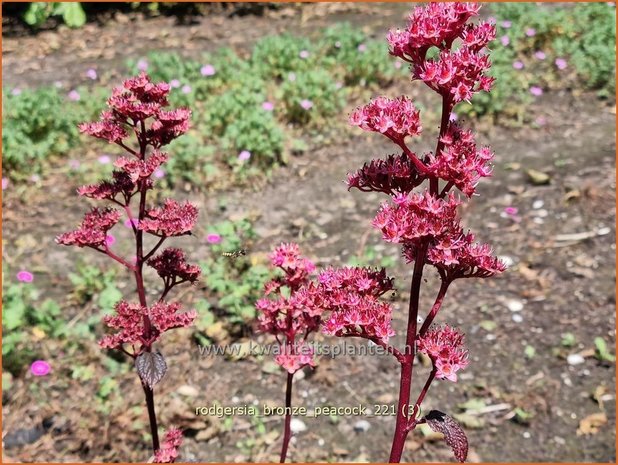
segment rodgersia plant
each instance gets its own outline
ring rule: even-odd
[[[104,322],[112,331],[99,341],[101,348],[121,351],[133,359],[144,391],[149,418],[155,462],[175,462],[182,439],[182,431],[170,428],[160,445],[154,401],[154,387],[163,377],[167,369],[164,356],[154,347],[163,334],[171,329],[189,326],[197,316],[195,310],[182,312],[180,303],[166,300],[170,291],[179,284],[197,282],[201,272],[198,266],[187,263],[185,252],[177,248],[167,248],[157,254],[167,238],[191,234],[199,210],[189,202],[181,203],[168,198],[161,206],[149,205],[148,195],[154,187],[152,175],[169,157],[161,148],[188,131],[191,110],[183,108],[167,110],[170,85],[163,83],[153,83],[145,73],[125,81],[122,86],[115,88],[99,121],[80,125],[80,131],[121,147],[127,155],[117,159],[111,179],[79,188],[78,195],[112,204],[103,208],[93,208],[84,218],[78,229],[60,235],[55,239],[59,244],[90,248],[109,257],[124,266],[133,276],[138,300],[134,302],[122,300],[115,305],[115,315],[104,316]],[[135,250],[135,257],[122,257],[111,248],[113,236],[108,233],[123,218],[132,231]],[[143,276],[145,266],[153,267],[163,282],[159,295],[154,301],[149,301]]]
[[[478,147],[472,132],[449,119],[454,107],[461,102],[469,102],[474,93],[491,90],[493,79],[486,74],[490,66],[487,45],[495,36],[495,27],[487,22],[473,24],[468,21],[479,13],[478,3],[435,3],[413,9],[406,29],[389,32],[387,37],[391,54],[409,63],[412,80],[422,81],[442,98],[441,123],[435,151],[421,155],[408,147],[408,139],[421,133],[420,113],[406,95],[395,99],[380,97],[354,111],[350,118],[351,124],[384,135],[396,145],[400,152],[368,163],[348,178],[349,188],[386,193],[391,199],[383,205],[371,224],[380,230],[384,241],[401,245],[403,256],[413,267],[405,348],[401,351],[388,346],[401,365],[400,387],[395,430],[389,462],[400,462],[407,434],[421,423],[427,423],[432,429],[443,433],[457,460],[465,461],[468,445],[463,429],[449,416],[434,409],[421,417],[421,405],[434,379],[457,381],[457,372],[468,365],[468,354],[462,333],[447,325],[433,326],[449,286],[457,279],[476,277],[487,278],[505,270],[505,265],[493,256],[488,245],[475,242],[473,234],[463,229],[456,209],[462,202],[455,189],[469,199],[475,192],[480,179],[490,175],[493,154],[488,147]],[[355,336],[375,338],[375,325],[381,326],[382,344],[388,344],[388,337],[394,333],[390,327],[390,309],[384,304],[379,312],[370,312],[348,301],[331,307],[333,325],[326,324],[327,331],[339,336]],[[441,284],[434,303],[418,329],[420,287],[425,265],[431,265],[438,273]],[[411,403],[411,385],[416,351],[426,354],[432,360],[432,369],[415,401]],[[383,284],[377,280],[367,285],[378,294],[383,291]],[[330,287],[339,290],[348,286],[336,280],[334,284],[326,280]],[[358,300],[362,294],[355,292],[351,295]]]
[[[279,346],[279,350],[275,360],[287,373],[284,432],[280,458],[281,463],[285,462],[291,434],[291,408],[293,377],[296,372],[306,366],[314,366],[314,356],[312,347],[307,342],[311,333],[318,330],[321,322],[321,314],[323,310],[315,284],[308,277],[315,269],[313,262],[300,255],[298,244],[280,244],[271,255],[271,264],[282,271],[283,275],[268,282],[265,286],[265,297],[256,302],[259,330],[274,336]]]
[[[476,3],[432,3],[413,9],[407,29],[388,33],[390,53],[410,64],[412,79],[422,81],[442,98],[441,123],[435,150],[420,156],[408,146],[408,139],[421,133],[420,113],[407,96],[392,99],[381,96],[354,111],[350,118],[351,124],[384,135],[397,146],[399,153],[371,161],[348,177],[348,188],[385,193],[391,199],[382,205],[372,224],[381,231],[384,241],[401,245],[403,257],[413,266],[405,347],[401,351],[388,342],[395,333],[391,323],[392,307],[379,298],[394,285],[383,270],[360,268],[327,269],[320,272],[316,282],[306,283],[302,289],[293,289],[292,296],[278,304],[266,301],[261,304],[267,315],[280,308],[294,308],[292,315],[321,315],[323,333],[342,337],[358,337],[370,340],[395,357],[401,367],[399,396],[390,462],[400,462],[407,435],[418,425],[425,422],[434,430],[443,433],[457,460],[465,461],[469,444],[462,428],[449,416],[435,409],[422,416],[421,405],[432,383],[437,379],[455,382],[459,373],[469,362],[463,334],[449,325],[433,326],[449,286],[457,279],[492,276],[505,270],[505,265],[492,254],[489,245],[476,243],[473,235],[461,226],[457,208],[463,201],[455,189],[468,198],[475,194],[479,180],[491,174],[492,151],[487,147],[477,147],[473,132],[451,121],[450,116],[456,104],[469,101],[476,92],[491,90],[493,79],[485,74],[490,67],[487,46],[496,33],[489,22],[476,25],[467,22],[480,11]],[[441,283],[434,303],[418,329],[420,291],[425,264],[435,268]],[[432,368],[415,400],[410,402],[413,370],[417,350],[431,358]],[[284,325],[273,325],[280,334],[296,334]],[[293,367],[308,363],[294,358]]]

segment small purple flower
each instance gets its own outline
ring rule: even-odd
[[[491,24],[496,24],[497,21],[495,17],[491,16],[487,18],[487,22],[489,22]]]
[[[182,85],[181,91],[183,94],[187,94],[191,93],[192,89],[190,85],[184,85],[183,87]]]
[[[513,216],[517,215],[518,211],[518,209],[517,207],[509,206],[504,209],[504,213],[509,216]]]
[[[505,20],[501,22],[501,26],[504,28],[510,28],[512,26],[512,22],[508,20]]]
[[[544,116],[540,115],[535,119],[535,123],[539,126],[544,126],[547,124],[547,120]]]
[[[125,227],[130,228],[134,227],[136,228],[138,227],[139,221],[137,218],[132,218],[134,219],[128,219],[124,221],[124,223]]]
[[[86,77],[87,77],[92,80],[96,80],[98,76],[97,73],[97,71],[93,68],[89,68],[86,72]]]
[[[215,233],[211,233],[206,236],[206,241],[211,244],[217,244],[221,242],[222,238],[219,234]]]
[[[34,277],[32,273],[28,271],[24,270],[22,270],[17,273],[16,277],[17,277],[18,281],[26,283],[30,283],[33,281]]]
[[[288,80],[292,82],[296,81],[296,74],[294,72],[290,72],[288,75]]]
[[[532,95],[537,96],[537,97],[542,95],[543,94],[543,90],[541,87],[537,86],[531,86],[529,90]]]
[[[102,155],[98,157],[98,162],[101,164],[109,164],[111,161],[111,157],[107,155]]]
[[[539,60],[543,60],[546,58],[546,54],[542,51],[539,50],[534,53],[535,58]]]
[[[567,61],[563,58],[559,58],[561,57],[557,58],[556,57],[555,63],[556,67],[561,70],[562,70],[566,69],[568,65]]]
[[[399,61],[394,61],[394,67],[397,69],[401,69],[402,65],[403,64]]]
[[[300,50],[299,57],[302,59],[307,59],[309,56],[309,52],[306,50],[302,50],[301,52]]]
[[[300,105],[304,110],[308,110],[312,108],[313,107],[313,103],[312,101],[307,99],[303,99],[302,101],[301,99]]]
[[[274,105],[273,103],[269,101],[266,101],[262,103],[262,109],[264,109],[266,111],[273,111],[274,107]]]
[[[41,360],[35,360],[31,365],[30,369],[31,373],[35,376],[45,376],[49,374],[51,370],[51,366],[48,362]]]
[[[112,246],[116,241],[116,237],[111,234],[108,234],[107,233],[105,242],[108,247]]]
[[[527,30],[526,28],[525,35],[528,37],[534,37],[536,34],[536,30],[533,28],[528,28]]]
[[[524,63],[518,60],[516,61],[514,61],[512,66],[513,66],[514,69],[519,70],[523,69],[524,67]]]
[[[19,88],[17,87],[13,89],[12,88],[11,95],[16,96],[20,95],[22,92],[23,91]]]
[[[162,178],[165,176],[165,171],[161,168],[157,168],[154,172],[153,174],[155,178],[161,179]]]
[[[10,183],[8,178],[4,177],[2,179],[2,190],[4,190],[8,188],[9,184]]]
[[[204,76],[212,76],[216,74],[216,71],[213,65],[209,64],[205,64],[207,65],[202,66],[200,70],[200,73]]]
[[[366,51],[367,50],[367,46],[364,44],[360,44],[357,49],[358,49],[358,51],[362,53]]]
[[[142,71],[146,71],[148,69],[149,65],[147,60],[142,58],[138,60],[137,65],[138,70]]]
[[[68,98],[73,101],[79,101],[80,99],[80,95],[78,91],[76,90],[71,90],[68,94]]]
[[[181,85],[180,81],[177,79],[172,79],[169,83],[169,84],[171,88],[179,88]]]
[[[454,122],[458,120],[458,116],[455,112],[451,112],[450,116],[449,117],[449,121]]]
[[[239,153],[238,158],[241,161],[245,161],[249,160],[251,156],[251,152],[246,150],[244,150]]]
[[[508,46],[510,43],[510,37],[509,39],[508,35],[505,35],[500,38],[500,40],[502,45],[504,46]]]

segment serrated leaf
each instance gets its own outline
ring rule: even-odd
[[[432,430],[444,434],[446,443],[450,446],[453,451],[455,458],[460,462],[464,462],[466,459],[468,451],[468,441],[464,431],[458,423],[450,416],[442,412],[435,410],[431,410],[424,418],[426,422]]]
[[[145,352],[139,355],[135,360],[135,365],[138,373],[143,382],[151,388],[161,381],[167,370],[167,366],[164,358],[158,350],[157,352]]]

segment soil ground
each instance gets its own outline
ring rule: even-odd
[[[530,110],[547,121],[539,129],[478,126],[480,143],[490,143],[496,153],[495,172],[463,212],[463,222],[514,264],[503,276],[491,280],[458,282],[451,289],[439,318],[465,330],[472,361],[457,383],[435,382],[424,406],[460,415],[471,443],[469,461],[586,461],[615,462],[615,365],[595,359],[593,339],[598,336],[615,345],[615,107],[590,94],[566,92],[544,95]],[[288,166],[278,169],[267,184],[256,189],[239,188],[191,197],[201,208],[201,229],[210,222],[252,214],[259,237],[249,253],[259,259],[281,241],[295,240],[321,266],[342,264],[368,246],[398,259],[398,248],[384,245],[369,223],[383,198],[377,195],[345,191],[344,176],[375,156],[390,153],[391,147],[376,135],[350,130],[340,135],[340,142],[291,160]],[[85,68],[104,62],[122,74],[124,61],[152,49],[175,49],[190,55],[225,44],[241,48],[263,35],[286,31],[309,34],[327,24],[346,19],[378,33],[402,22],[405,9],[400,5],[335,5],[288,7],[259,16],[209,16],[189,25],[176,25],[173,18],[138,19],[125,15],[103,25],[90,24],[80,31],[65,30],[3,39],[4,84],[37,86],[61,80],[67,87],[82,82]],[[54,375],[40,380],[24,374],[3,397],[3,438],[50,418],[54,425],[32,444],[4,448],[5,461],[142,461],[148,458],[147,441],[141,436],[147,421],[139,386],[131,370],[118,377],[123,398],[102,413],[92,403],[94,385],[69,379],[71,366],[102,361],[95,342],[81,353],[66,354],[53,343],[45,347],[54,363]],[[231,422],[195,414],[195,408],[218,402],[222,405],[281,405],[285,375],[274,371],[268,358],[249,357],[238,360],[201,356],[184,331],[169,338],[165,350],[170,370],[157,396],[161,422],[188,430],[182,459],[194,461],[277,461],[282,419],[275,415],[258,422],[239,415]],[[77,200],[61,169],[52,169],[36,189],[9,189],[3,192],[3,258],[10,265],[26,263],[37,272],[37,286],[58,300],[71,289],[65,275],[74,268],[75,250],[54,246],[52,237],[79,221],[84,204]],[[323,405],[346,406],[397,403],[398,366],[388,357],[344,356],[319,359],[318,367],[295,382],[294,404],[310,408]],[[292,461],[385,461],[395,423],[393,417],[300,417],[307,429],[294,436],[289,455]],[[416,432],[409,437],[404,461],[448,461],[452,455],[443,442]],[[396,278],[395,328],[403,328],[411,269],[399,261],[388,273]],[[429,269],[422,299],[423,308],[430,306],[437,281]],[[202,241],[185,241],[183,245],[194,260],[208,253]],[[531,168],[549,175],[549,184],[535,186],[525,172]],[[458,406],[470,400],[483,401],[484,406],[466,411]],[[565,332],[575,335],[575,346],[567,348],[560,345]],[[567,355],[582,354],[582,364],[569,365]],[[515,218],[501,214],[509,205],[519,208]],[[382,90],[389,96],[407,90],[402,87]],[[268,341],[260,336],[251,335],[238,341]],[[413,389],[418,390],[423,377],[418,375]],[[514,302],[523,304],[521,310],[513,312]],[[598,429],[589,425],[601,417]],[[402,344],[401,334],[393,342]]]

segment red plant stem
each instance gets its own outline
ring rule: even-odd
[[[407,429],[409,431],[413,430],[418,423],[417,417],[420,406],[425,396],[429,389],[429,388],[435,377],[436,371],[435,366],[429,375],[427,380],[421,392],[414,405],[413,415],[409,422]]]
[[[400,388],[398,406],[396,417],[396,426],[392,444],[389,463],[400,463],[407,435],[410,431],[408,415],[410,392],[412,382],[413,366],[415,356],[414,351],[416,343],[418,310],[419,310],[420,288],[428,245],[426,241],[417,251],[411,285],[406,342],[406,346],[404,350],[405,362],[401,364]],[[437,158],[444,147],[443,136],[447,133],[452,107],[452,98],[448,95],[442,95],[442,108],[441,123],[435,155]],[[437,177],[429,177],[429,192],[436,197],[439,193],[439,181]]]
[[[419,332],[419,336],[423,336],[426,332],[435,318],[438,312],[441,307],[444,297],[448,289],[450,282],[443,280],[440,287],[438,294],[430,312],[426,318]]]
[[[404,354],[406,361],[401,364],[400,388],[398,405],[396,415],[396,426],[389,461],[391,463],[396,463],[400,462],[407,435],[408,417],[408,413],[414,358],[414,348],[416,341],[416,331],[420,294],[420,288],[427,245],[420,246],[416,255],[413,275],[411,285],[411,292],[408,321],[406,344],[404,350]]]
[[[293,379],[293,373],[288,373],[287,377],[285,410],[286,412],[285,417],[283,442],[280,457],[280,463],[285,463],[288,448],[291,435],[291,421],[292,417],[291,410],[292,393]]]
[[[146,294],[143,279],[143,266],[144,262],[143,243],[143,231],[137,228],[136,235],[136,250],[135,279],[140,305],[145,308],[147,308]],[[160,447],[156,414],[154,402],[154,393],[153,389],[142,382],[149,418],[149,423],[151,432],[153,449],[155,453]],[[139,186],[140,197],[138,218],[139,223],[143,220],[146,210],[146,201],[147,187],[144,181],[140,181]],[[144,336],[147,341],[151,338],[152,328],[150,318],[146,312],[143,317],[144,327]],[[142,137],[138,137],[140,144],[140,149],[139,158],[143,160],[146,156],[145,129],[144,123],[142,121]],[[150,353],[151,349],[150,343],[145,349]]]

